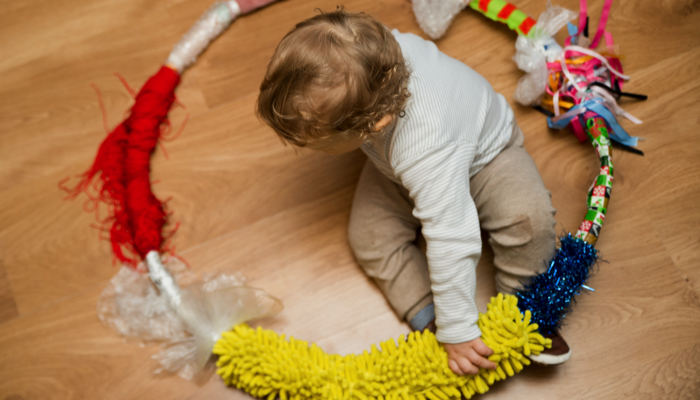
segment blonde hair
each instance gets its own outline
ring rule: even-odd
[[[300,23],[281,40],[269,64],[261,86],[257,104],[257,115],[267,124],[286,142],[303,147],[309,138],[321,138],[333,135],[358,135],[365,139],[376,133],[373,125],[385,115],[395,115],[402,111],[410,94],[407,89],[409,73],[398,43],[390,32],[377,20],[364,13],[349,13],[339,6],[336,11],[317,15]]]

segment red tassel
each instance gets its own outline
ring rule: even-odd
[[[166,215],[161,202],[152,194],[149,175],[150,171],[150,157],[156,146],[161,133],[161,125],[166,123],[168,113],[175,99],[174,92],[180,80],[179,74],[170,68],[162,67],[159,72],[148,80],[137,95],[129,117],[112,131],[100,146],[94,164],[81,176],[81,180],[75,188],[67,189],[73,197],[94,187],[99,194],[99,200],[108,206],[110,215],[102,224],[113,224],[109,230],[114,255],[123,262],[133,265],[138,261],[132,254],[137,254],[142,258],[151,250],[160,251],[163,243],[162,228],[166,221]],[[99,173],[99,180],[94,180]]]

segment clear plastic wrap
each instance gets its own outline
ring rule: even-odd
[[[111,280],[98,299],[97,312],[99,319],[107,326],[113,329],[123,336],[139,338],[145,341],[179,341],[187,337],[184,325],[165,297],[160,295],[145,273],[146,269],[145,264],[141,262],[135,270],[124,265]],[[182,283],[194,280],[185,265],[176,259],[170,259],[165,263],[171,273]]]
[[[412,0],[414,13],[421,29],[433,39],[438,39],[443,36],[457,14],[466,7],[467,3],[463,0]]]
[[[166,64],[181,73],[195,62],[197,58],[213,40],[219,36],[241,12],[239,4],[234,0],[223,2],[218,2],[211,6],[195,23],[183,37],[174,47],[166,61]]]
[[[201,280],[176,258],[166,257],[162,263],[181,287],[179,303],[174,309],[168,296],[161,295],[144,272],[146,268],[142,262],[136,270],[124,267],[115,275],[98,300],[98,316],[103,323],[125,336],[138,338],[145,341],[155,341],[164,343],[164,349],[154,357],[161,365],[162,369],[178,374],[187,379],[191,379],[202,370],[210,356],[214,345],[222,333],[241,323],[274,315],[283,309],[281,302],[263,291],[245,286],[241,275],[217,274]]]
[[[577,12],[558,6],[552,6],[551,1],[548,1],[545,11],[540,16],[534,28],[534,32],[530,36],[534,39],[544,39],[554,37],[558,31],[570,21],[578,16]]]
[[[517,102],[525,106],[529,106],[537,104],[544,93],[547,83],[548,74],[545,55],[538,49],[536,44],[525,36],[519,35],[516,41],[516,54],[513,59],[521,70],[527,73],[520,78],[513,96]]]
[[[577,16],[576,12],[557,6],[552,6],[549,1],[546,9],[540,16],[539,20],[527,36],[519,35],[516,41],[516,53],[513,59],[521,70],[528,73],[519,79],[513,98],[522,105],[529,106],[538,103],[545,90],[548,76],[546,63],[554,61],[561,55],[562,49],[553,37],[566,23]]]

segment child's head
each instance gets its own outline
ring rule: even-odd
[[[340,8],[334,12],[321,14],[300,23],[282,39],[273,56],[261,85],[257,106],[257,115],[285,141],[297,146],[327,150],[329,146],[349,150],[355,147],[383,128],[387,121],[402,110],[408,97],[407,84],[409,75],[399,45],[391,33],[377,20],[363,13],[349,13]]]

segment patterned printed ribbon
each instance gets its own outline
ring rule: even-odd
[[[600,159],[600,168],[599,173],[589,191],[587,199],[587,206],[588,210],[583,221],[578,230],[575,237],[594,245],[598,239],[606,213],[611,193],[613,177],[612,149],[607,125],[605,119],[591,112],[587,112],[582,115],[578,114],[578,119],[586,128],[586,132]]]

